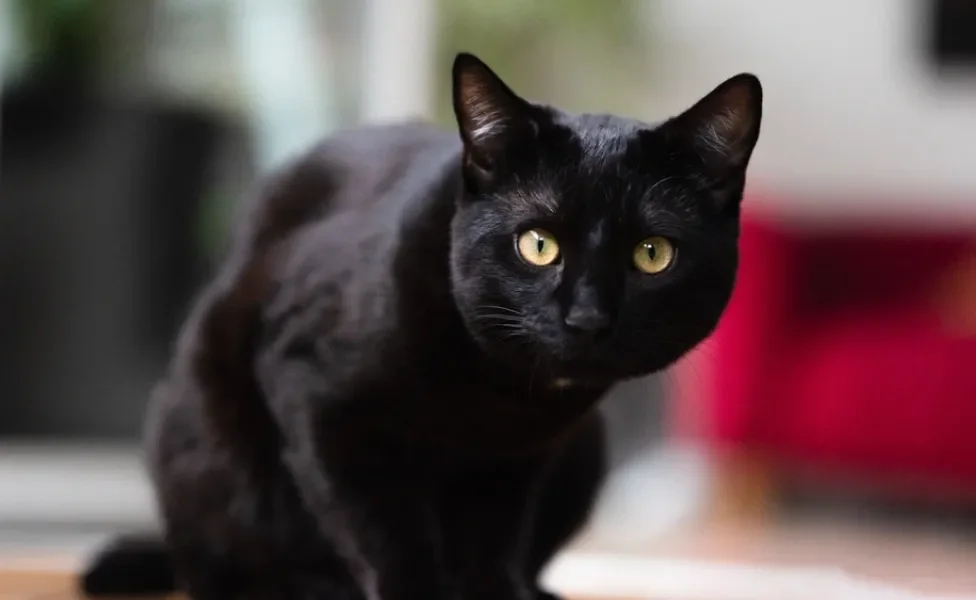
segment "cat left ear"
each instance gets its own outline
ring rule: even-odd
[[[752,74],[744,73],[728,79],[686,111],[666,124],[665,128],[676,129],[682,137],[689,138],[693,146],[708,168],[720,176],[732,172],[745,170],[759,136],[762,111],[762,87],[758,78]]]
[[[453,105],[467,160],[484,172],[491,172],[514,142],[534,134],[535,126],[530,115],[531,109],[529,104],[517,95],[483,62],[471,54],[461,53],[456,56],[453,67]]]

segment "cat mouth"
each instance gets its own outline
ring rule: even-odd
[[[607,337],[596,338],[569,335],[571,336],[562,336],[549,345],[553,358],[557,362],[582,368],[589,366],[609,366],[612,361],[613,351],[611,340]]]
[[[615,380],[592,379],[584,377],[561,376],[552,379],[550,383],[550,388],[559,391],[584,390],[600,389],[608,387],[613,384]]]
[[[553,380],[565,379],[575,383],[588,382],[595,384],[603,384],[619,379],[619,374],[613,363],[595,356],[580,356],[573,359],[558,361],[551,365]]]

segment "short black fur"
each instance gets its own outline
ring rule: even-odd
[[[461,53],[454,65],[454,100],[461,138],[418,123],[338,133],[272,178],[241,225],[219,274],[199,298],[178,339],[170,371],[153,395],[145,440],[166,538],[152,558],[161,579],[169,557],[182,585],[194,600],[263,599],[476,600],[551,598],[537,587],[540,570],[587,521],[604,473],[604,430],[596,406],[614,382],[664,369],[711,333],[730,297],[736,269],[739,209],[748,161],[759,132],[762,88],[752,75],[732,77],[683,114],[655,126],[606,115],[572,115],[518,98],[481,60]],[[634,248],[652,235],[668,239],[676,250],[672,264],[653,276],[634,267]],[[559,244],[559,258],[541,267],[519,255],[519,236],[531,230],[547,230]],[[125,548],[101,555],[91,593],[164,591],[113,579],[106,570]]]

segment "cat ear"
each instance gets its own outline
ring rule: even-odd
[[[472,54],[461,53],[456,56],[453,67],[453,105],[467,160],[483,171],[490,172],[504,155],[504,151],[515,141],[534,134],[534,125],[530,115],[530,105],[516,94],[483,62]]]
[[[728,79],[686,111],[666,124],[665,128],[670,129],[689,140],[707,167],[717,176],[723,176],[746,168],[759,135],[762,109],[762,87],[757,77],[751,74],[743,73]]]

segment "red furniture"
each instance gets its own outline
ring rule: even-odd
[[[976,322],[976,232],[940,233],[857,231],[829,232],[794,229],[753,215],[745,219],[741,244],[742,260],[738,284],[730,306],[711,343],[711,388],[705,392],[706,435],[721,449],[747,449],[771,459],[784,470],[809,470],[852,481],[902,485],[912,493],[929,496],[946,492],[976,495],[976,329],[964,325]]]

